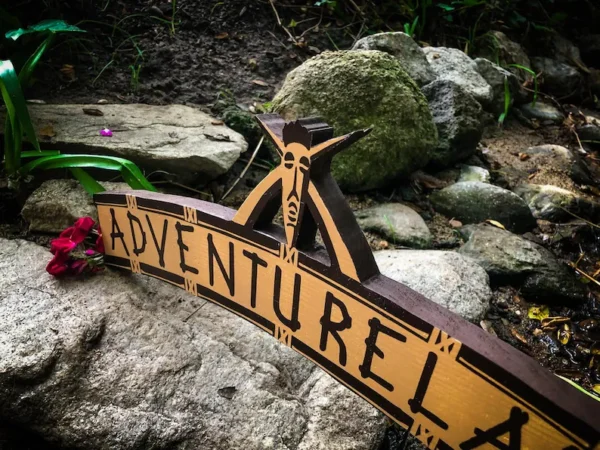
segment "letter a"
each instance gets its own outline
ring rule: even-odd
[[[474,429],[475,436],[460,444],[461,450],[469,450],[477,448],[488,443],[501,450],[521,450],[521,436],[522,426],[528,422],[529,414],[514,406],[511,410],[509,419],[485,431],[477,428]],[[510,434],[508,444],[502,442],[497,438],[506,433]]]

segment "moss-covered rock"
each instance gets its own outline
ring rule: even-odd
[[[371,134],[334,157],[332,165],[333,175],[344,190],[357,191],[379,188],[426,165],[438,141],[436,129],[427,102],[417,86],[394,57],[380,51],[341,51],[323,53],[309,60],[288,74],[283,86],[273,101],[273,109],[289,120],[301,117],[320,116],[335,129],[336,136],[362,128],[373,127]]]
[[[227,126],[241,134],[246,139],[250,146],[254,146],[260,139],[262,135],[262,132],[252,113],[243,110],[235,106],[229,106],[222,113],[223,120]]]

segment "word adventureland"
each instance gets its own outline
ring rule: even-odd
[[[539,363],[403,285],[381,275],[364,236],[329,170],[332,156],[368,134],[369,130],[361,130],[336,138],[331,127],[317,119],[304,119],[286,123],[279,115],[267,114],[258,116],[259,123],[277,149],[281,161],[252,192],[238,211],[200,200],[142,191],[107,192],[95,195],[108,264],[164,280],[223,307],[248,320],[327,371],[340,382],[377,407],[431,449],[600,449],[600,403],[576,390],[541,367]],[[272,223],[280,208],[283,216],[283,228]],[[314,243],[319,230],[325,247]]]

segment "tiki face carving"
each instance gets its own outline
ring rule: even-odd
[[[286,146],[281,161],[281,165],[283,169],[282,180],[282,204],[284,225],[286,237],[288,245],[293,245],[295,240],[296,232],[303,205],[303,199],[307,186],[309,180],[310,158],[309,150],[300,143],[292,142]]]

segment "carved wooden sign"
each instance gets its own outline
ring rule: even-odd
[[[277,115],[261,115],[259,121],[281,155],[281,162],[253,191],[238,211],[194,199],[140,191],[98,193],[95,197],[106,251],[106,263],[164,280],[242,316],[316,364],[406,428],[430,449],[600,449],[600,405],[542,368],[537,362],[403,285],[381,276],[366,240],[329,170],[332,156],[367,134],[368,129],[333,138],[333,129],[313,118],[287,123]],[[281,207],[284,228],[271,224]],[[325,248],[315,246],[316,230],[320,230]]]

